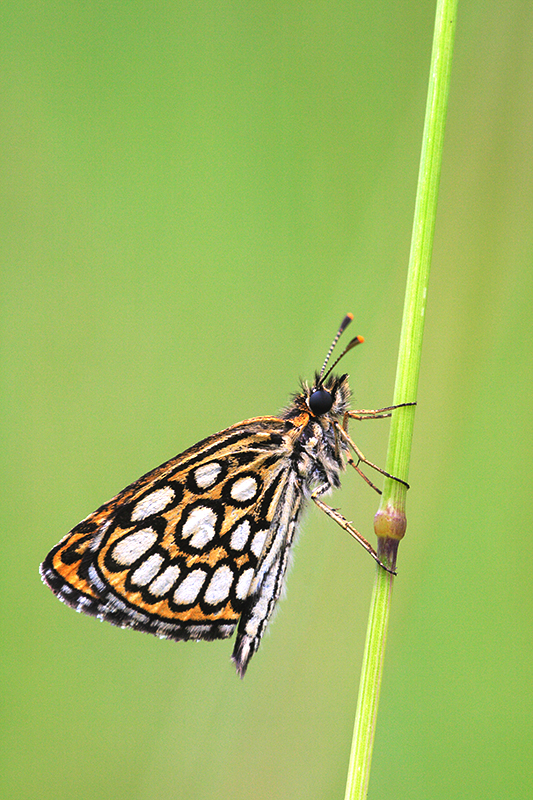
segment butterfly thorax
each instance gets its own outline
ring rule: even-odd
[[[340,438],[336,427],[342,420],[344,414],[349,409],[350,391],[346,374],[339,377],[331,375],[322,388],[331,394],[333,402],[330,410],[322,414],[313,413],[308,400],[319,384],[317,374],[313,386],[302,382],[302,391],[294,397],[291,405],[287,407],[282,415],[286,421],[287,433],[291,440],[291,452],[292,467],[301,479],[304,495],[308,496],[319,487],[326,491],[340,486],[340,473],[344,468],[343,452],[347,450],[347,445]]]

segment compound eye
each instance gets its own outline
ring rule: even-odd
[[[333,404],[333,398],[330,393],[323,389],[319,389],[312,392],[309,398],[308,404],[310,409],[314,415],[319,416],[329,411]]]

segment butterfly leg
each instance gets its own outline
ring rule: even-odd
[[[345,456],[347,461],[371,488],[381,495],[382,491],[377,487],[359,467],[362,460],[358,456],[358,461],[356,462],[349,453]]]
[[[409,402],[373,410],[364,409],[349,411],[344,414],[343,427],[347,431],[348,418],[360,420],[371,419],[387,418],[392,416],[392,411],[402,407],[415,406],[417,402]]]
[[[372,546],[351,524],[340,512],[326,504],[318,496],[330,487],[320,487],[311,494],[311,498],[317,506],[335,521],[355,539],[374,559],[381,567],[391,574],[396,575],[397,573],[387,567],[379,558],[378,554]]]
[[[404,485],[409,489],[409,484],[403,480],[389,473],[372,462],[367,459],[348,434],[347,427],[348,415],[352,413],[348,411],[345,416],[343,426],[337,428],[342,438],[352,449],[355,453],[357,457],[357,463],[351,456],[347,456],[348,463],[352,465],[361,477],[376,491],[380,494],[382,493],[359,468],[359,464],[362,463],[375,470],[381,474]],[[355,417],[359,419],[372,418],[380,418],[378,417]]]

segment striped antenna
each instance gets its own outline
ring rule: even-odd
[[[354,347],[359,344],[364,343],[364,339],[361,335],[353,338],[347,346],[340,355],[330,367],[323,377],[321,379],[321,384],[323,382],[339,362],[350,350]]]
[[[325,370],[332,353],[340,337],[349,324],[353,321],[353,314],[348,313],[344,318],[332,343],[327,354],[321,370],[319,376],[318,384],[320,385],[322,381],[331,370],[331,369],[324,375]],[[351,342],[345,352],[347,352],[352,343]],[[334,363],[338,363],[339,359]]]

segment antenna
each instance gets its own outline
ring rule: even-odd
[[[319,383],[323,382],[322,381],[322,377],[324,373],[325,369],[330,358],[334,348],[343,332],[352,321],[353,319],[353,314],[348,313],[344,318],[335,336],[327,354],[319,375]]]
[[[347,327],[353,320],[353,314],[348,313],[344,318],[330,347],[319,375],[318,383],[317,386],[320,386],[334,368],[343,357],[347,353],[356,345],[364,342],[364,337],[358,336],[351,340],[347,346],[341,354],[325,373],[325,370],[334,349],[340,337]]]
[[[339,362],[350,350],[354,347],[359,344],[364,343],[364,339],[361,335],[353,338],[347,346],[340,355],[330,367],[322,378],[320,383],[324,383],[323,382]]]

